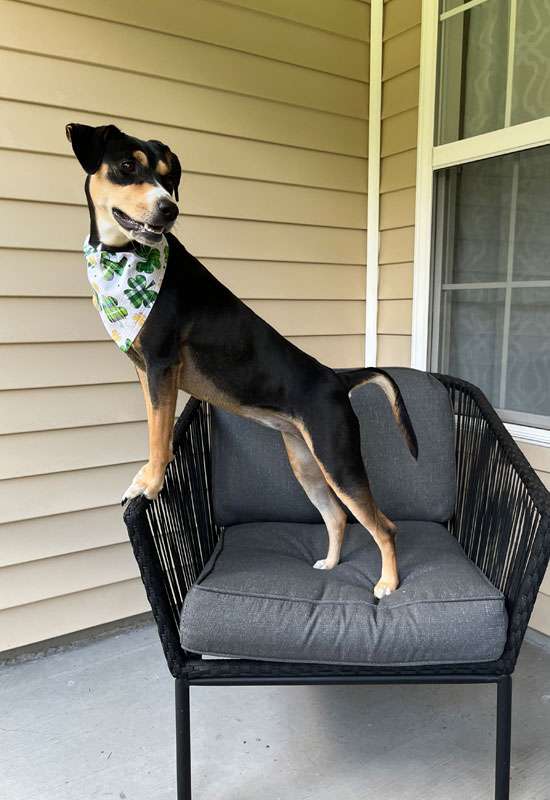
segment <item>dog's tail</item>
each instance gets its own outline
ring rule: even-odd
[[[372,383],[380,387],[389,401],[395,421],[404,435],[408,448],[415,459],[418,459],[418,445],[416,435],[409,415],[399,388],[393,378],[385,371],[379,368],[369,367],[342,371],[337,373],[346,386],[348,393],[357,386]]]

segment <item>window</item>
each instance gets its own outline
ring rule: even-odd
[[[535,0],[424,0],[422,70],[429,75],[421,89],[420,131],[432,141],[423,143],[425,167],[417,199],[428,208],[416,233],[413,353],[417,353],[416,365],[461,376],[480,386],[514,432],[534,441],[550,441],[550,327],[550,2]],[[421,322],[423,312],[429,324]]]

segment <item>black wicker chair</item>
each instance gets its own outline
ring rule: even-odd
[[[124,518],[158,628],[169,669],[176,680],[177,782],[179,800],[191,799],[191,762],[189,700],[189,687],[199,685],[445,683],[495,683],[497,687],[497,712],[495,798],[505,800],[509,797],[511,717],[511,678],[534,604],[550,555],[550,496],[480,390],[467,382],[443,375],[435,375],[449,393],[456,424],[457,504],[448,527],[467,555],[505,596],[509,622],[505,649],[496,661],[415,666],[364,667],[228,659],[206,660],[181,649],[179,631],[180,614],[186,595],[209,559],[223,530],[214,521],[211,497],[211,411],[208,405],[191,398],[176,424],[174,438],[175,459],[168,468],[165,487],[154,503],[138,497],[128,505]]]

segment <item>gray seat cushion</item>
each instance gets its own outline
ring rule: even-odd
[[[227,529],[206,569],[186,597],[181,618],[181,642],[184,649],[196,653],[267,660],[368,665],[391,665],[447,663],[496,660],[502,653],[506,639],[507,619],[503,596],[465,555],[459,544],[441,523],[399,522],[398,549],[401,584],[396,592],[376,603],[372,591],[380,570],[380,559],[375,543],[358,524],[348,526],[341,562],[333,571],[314,570],[311,565],[326,554],[327,532],[322,524],[268,523],[244,524]]]
[[[373,385],[356,388],[351,394],[352,404],[360,422],[362,451],[374,497],[381,508],[391,519],[426,520],[446,522],[452,514],[455,502],[456,486],[454,444],[454,423],[448,394],[443,385],[429,374],[411,369],[393,368],[388,370],[399,385],[416,432],[419,446],[418,462],[412,457],[394,420],[388,403],[381,390]],[[321,522],[320,516],[303,491],[292,474],[280,434],[251,421],[218,409],[212,409],[212,476],[214,513],[218,524],[226,526],[244,522],[269,521]]]

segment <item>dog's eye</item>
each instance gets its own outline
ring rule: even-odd
[[[136,162],[131,159],[121,162],[119,166],[121,171],[126,174],[132,174],[136,169]]]

